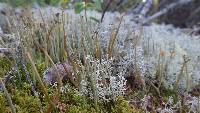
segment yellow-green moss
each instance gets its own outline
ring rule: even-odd
[[[114,108],[112,108],[112,113],[141,113],[141,111],[135,109],[132,105],[132,108],[127,101],[121,96],[119,96],[116,100],[115,105],[114,103]]]
[[[0,77],[3,77],[5,74],[6,76],[6,74],[11,68],[12,63],[11,60],[7,59],[9,58],[3,57],[4,58],[0,57]]]
[[[3,94],[4,93],[0,93],[0,113],[11,113],[11,109],[9,107],[6,102],[6,100]]]
[[[15,94],[13,95],[12,96],[13,101],[16,106],[16,109],[18,113],[40,113],[41,106],[39,98],[32,96],[26,92],[22,90],[15,90]]]

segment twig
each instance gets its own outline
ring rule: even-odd
[[[131,9],[130,7],[126,13],[130,13],[134,14],[134,15],[139,13],[143,7],[145,5],[143,3],[139,3],[137,6],[137,4],[132,6]]]
[[[194,17],[200,13],[200,7],[197,7],[190,15],[188,19],[187,18],[187,22],[188,22],[192,21]],[[191,23],[190,25],[189,23],[188,27],[192,27]]]
[[[171,10],[172,9],[179,5],[183,5],[193,1],[194,0],[179,0],[178,2],[174,3],[171,4],[167,6],[167,7],[156,13],[146,19],[145,18],[142,22],[142,24],[145,24],[149,22],[149,21],[153,21],[152,20],[157,18],[163,15],[164,14],[165,14]]]
[[[156,91],[158,95],[159,96],[160,96],[160,92],[159,87],[156,87],[150,80],[149,82],[152,87],[153,85],[153,87]]]
[[[144,5],[141,11],[141,15],[143,16],[147,16],[146,15],[149,11],[153,3],[152,0],[148,0],[144,3],[146,4]]]
[[[200,27],[198,27],[194,29],[193,32],[199,32],[200,31]]]
[[[85,4],[84,11],[85,15],[85,19],[87,23],[87,9],[86,4],[87,6],[87,0],[84,0]]]
[[[103,17],[104,19],[105,14],[108,9],[110,5],[113,1],[114,0],[110,0],[106,6],[102,13],[101,20],[101,24],[103,21]]]

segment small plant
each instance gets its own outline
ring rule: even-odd
[[[75,5],[75,12],[78,13],[79,13],[86,9],[91,9],[99,11],[102,11],[102,4],[101,6],[102,2],[101,0],[94,0],[91,2],[85,2],[87,1],[80,2],[76,2]]]

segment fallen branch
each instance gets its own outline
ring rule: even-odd
[[[187,20],[189,22],[193,20],[195,16],[199,14],[200,12],[200,7],[197,8],[192,12]],[[189,25],[189,27],[192,27],[192,25]]]
[[[148,0],[144,3],[146,4],[144,5],[141,11],[141,15],[143,16],[147,16],[146,15],[149,11],[150,10],[153,3],[152,0]]]
[[[139,20],[143,20],[146,16],[148,12],[149,12],[151,8],[153,3],[152,0],[148,0],[144,2],[142,2],[139,4],[137,4],[139,5],[133,8],[135,9],[131,8],[131,10],[130,10],[126,13],[131,12],[134,14],[134,20],[138,22],[142,22]]]
[[[196,35],[200,33],[200,27],[197,27],[195,28],[188,34],[192,35],[192,34]]]
[[[193,1],[194,0],[180,0],[177,2],[173,3],[169,5],[165,8],[161,10],[153,15],[147,18],[142,21],[142,24],[145,24],[163,15],[164,14],[165,14],[170,11],[170,10],[175,8],[176,7],[180,5],[183,5]]]

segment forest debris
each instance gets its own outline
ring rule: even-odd
[[[146,19],[142,22],[143,24],[148,23],[148,22],[153,20],[165,14],[171,10],[172,9],[180,5],[183,5],[193,1],[194,0],[179,0],[178,2],[172,3],[165,8],[154,14]]]

